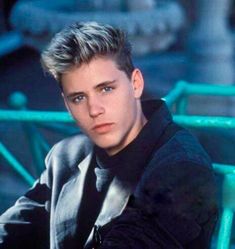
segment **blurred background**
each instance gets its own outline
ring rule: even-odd
[[[184,80],[190,83],[217,85],[228,87],[234,85],[235,20],[235,1],[229,0],[89,0],[0,0],[0,110],[8,110],[23,109],[47,111],[65,111],[57,83],[50,77],[44,74],[40,65],[40,53],[56,32],[60,31],[63,27],[76,21],[94,21],[110,24],[125,29],[128,33],[133,45],[134,64],[143,71],[146,85],[143,98],[159,98],[168,94],[179,80]],[[71,124],[68,129],[60,124],[36,126],[32,123],[0,120],[0,141],[5,150],[29,171],[32,178],[37,178],[44,166],[40,165],[38,158],[42,158],[53,144],[62,138],[77,132],[77,128]],[[231,164],[235,164],[235,138],[234,130],[212,129],[192,130],[197,136],[212,158],[213,162]],[[13,204],[15,200],[27,190],[30,184],[27,180],[23,179],[16,170],[12,168],[7,160],[0,155],[0,213]],[[234,97],[210,97],[193,97],[187,111],[191,114],[216,116],[235,116]],[[35,156],[35,145],[32,138],[36,139],[34,133],[38,139],[42,137],[44,152]]]

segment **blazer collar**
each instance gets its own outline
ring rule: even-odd
[[[63,187],[60,194],[55,212],[55,223],[51,225],[53,226],[55,242],[57,246],[56,248],[63,248],[66,241],[72,239],[76,236],[77,228],[77,217],[79,208],[81,203],[86,175],[92,158],[93,152],[91,152],[78,166],[79,170],[71,176],[69,180]],[[117,178],[119,177],[114,177],[109,187],[102,206],[101,211],[96,220],[95,225],[102,226],[109,222],[114,218],[120,215],[126,206],[130,196],[133,191],[134,187],[130,184],[122,181]],[[93,229],[87,240],[86,245],[91,241],[93,234]]]

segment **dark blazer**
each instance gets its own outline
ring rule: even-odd
[[[204,157],[194,156],[195,146],[189,150],[179,149],[182,145],[177,137],[179,133],[166,147],[161,148],[162,152],[155,155],[147,167],[141,180],[135,189],[130,184],[120,182],[116,177],[111,183],[100,214],[95,224],[102,226],[121,214],[125,208],[131,194],[139,200],[142,206],[140,210],[145,210],[150,220],[156,219],[156,223],[152,224],[146,231],[150,230],[157,239],[160,228],[162,227],[166,237],[170,244],[170,238],[181,246],[189,244],[198,239],[198,243],[204,243],[203,247],[187,247],[191,248],[206,248],[217,217],[216,212],[215,189],[212,171]],[[70,248],[65,246],[76,234],[76,220],[83,191],[84,180],[92,154],[92,145],[86,137],[78,135],[64,140],[53,147],[46,160],[47,169],[29,192],[18,200],[15,205],[0,217],[0,248],[35,248],[37,243],[42,244],[48,249],[48,237],[50,234],[50,248]],[[140,220],[140,224],[144,224],[141,215],[136,213],[138,209],[135,205],[126,208],[121,219],[114,221],[113,230],[109,230],[104,248],[116,248],[107,242],[121,235],[115,232],[117,225],[124,224],[129,219],[134,222],[128,225],[132,229],[137,228],[136,221]],[[184,131],[180,131],[181,136],[190,136]],[[173,152],[165,154],[167,150]],[[46,230],[50,231],[49,235]]]
[[[155,151],[138,182],[125,181],[120,177],[114,177],[109,187],[100,212],[95,224],[102,227],[100,231],[103,242],[100,249],[148,248],[161,249],[181,248],[200,249],[208,248],[213,230],[217,217],[217,204],[214,177],[209,158],[194,137],[187,130],[181,129],[171,136],[166,138],[161,147]],[[93,153],[93,145],[85,135],[77,135],[61,141],[52,148],[46,159],[46,169],[31,189],[0,217],[0,249],[32,248],[69,249],[77,248],[74,242],[77,232],[77,221],[79,208],[82,199],[85,177],[90,164]],[[90,243],[95,234],[92,230],[85,247],[90,248]]]

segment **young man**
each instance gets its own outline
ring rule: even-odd
[[[208,248],[217,216],[217,207],[215,195],[215,187],[210,160],[204,150],[190,133],[175,124],[164,102],[160,100],[141,102],[140,98],[144,87],[144,80],[140,70],[133,66],[131,56],[131,47],[123,32],[110,26],[93,23],[77,23],[59,32],[42,55],[42,63],[46,71],[50,72],[59,82],[66,107],[86,135],[77,135],[63,140],[52,148],[46,160],[46,169],[32,189],[17,201],[15,205],[0,217],[0,248],[40,248],[63,249],[84,248],[119,249],[128,248],[135,249],[150,248],[154,249],[185,248]]]

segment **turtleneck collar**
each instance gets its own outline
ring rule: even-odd
[[[142,106],[143,112],[148,121],[138,134],[137,137],[122,150],[113,156],[109,156],[104,149],[95,146],[95,150],[96,160],[98,165],[101,170],[95,170],[100,174],[106,174],[112,173],[112,175],[117,175],[126,180],[130,181],[135,179],[142,171],[144,167],[148,162],[151,157],[152,152],[154,151],[155,145],[168,124],[172,122],[172,118],[170,113],[164,101],[160,100],[150,100],[142,102]]]

